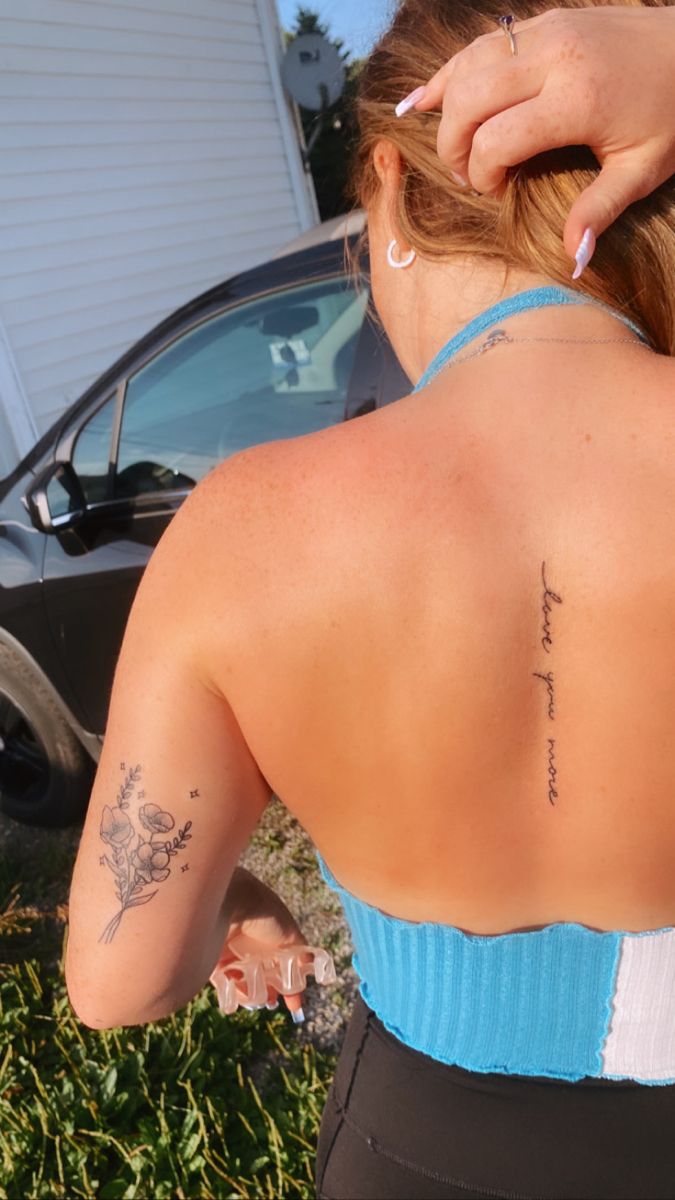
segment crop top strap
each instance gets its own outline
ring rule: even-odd
[[[553,285],[524,291],[502,300],[480,313],[445,344],[430,364],[413,391],[418,392],[428,385],[453,357],[478,336],[506,318],[527,310],[557,305],[588,304],[601,309],[618,319],[634,332],[639,339],[647,345],[651,345],[650,340],[634,321],[624,314],[601,301],[569,288]]]

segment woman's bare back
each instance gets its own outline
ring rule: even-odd
[[[613,355],[614,375],[607,375],[607,350],[584,357],[582,346],[531,351],[526,360],[511,346],[423,392],[348,425],[275,446],[245,592],[244,614],[222,651],[220,684],[271,787],[309,832],[341,883],[363,899],[402,919],[443,921],[478,935],[534,928],[556,921],[577,921],[596,929],[646,930],[675,923],[675,379],[673,361],[633,348]]]

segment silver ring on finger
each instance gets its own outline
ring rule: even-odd
[[[516,55],[518,51],[513,30],[516,18],[513,14],[506,14],[498,17],[498,23],[508,38],[512,55]]]

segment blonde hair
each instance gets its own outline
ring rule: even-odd
[[[675,354],[675,176],[664,183],[651,195],[633,204],[599,237],[595,254],[580,280],[571,284],[571,261],[562,244],[563,227],[573,202],[599,171],[597,160],[587,147],[577,146],[544,152],[507,172],[506,190],[501,198],[473,194],[457,185],[438,157],[436,146],[440,113],[410,113],[400,120],[394,114],[396,103],[428,80],[446,61],[481,34],[494,32],[505,5],[487,0],[401,0],[391,25],[374,49],[361,73],[357,106],[360,135],[351,172],[355,200],[368,210],[380,187],[373,161],[374,146],[382,138],[394,144],[402,158],[402,180],[398,198],[397,222],[404,237],[424,258],[442,260],[461,253],[501,261],[505,267],[536,271],[614,307],[636,321],[660,353]],[[509,9],[520,21],[540,14],[550,7],[539,0],[509,0]],[[667,7],[668,0],[641,5],[638,0],[618,0],[630,7]],[[595,3],[563,3],[558,8],[592,7]]]

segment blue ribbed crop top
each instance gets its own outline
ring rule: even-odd
[[[360,979],[360,993],[391,1033],[406,1044],[438,1060],[479,1072],[498,1072],[578,1080],[586,1076],[633,1080],[646,1084],[675,1084],[675,927],[640,932],[598,931],[574,922],[557,922],[539,930],[491,936],[467,934],[450,924],[406,921],[383,913],[340,886],[319,854],[322,877],[341,899],[354,944],[353,965]],[[551,287],[525,291],[482,312],[437,355],[415,390],[420,390],[472,339],[509,315],[550,304],[597,303],[570,289]],[[644,343],[649,341],[632,321],[605,305],[599,305],[629,326]]]
[[[435,922],[412,922],[390,916],[353,895],[338,883],[320,855],[316,854],[324,880],[340,897],[354,945],[353,963],[362,997],[391,1033],[407,1045],[438,1060],[476,1071],[552,1077],[574,1081],[587,1076],[630,1080],[645,1084],[675,1084],[675,930],[672,926],[641,932],[597,931],[576,922],[557,922],[539,930],[490,936],[468,934],[453,926]]]

